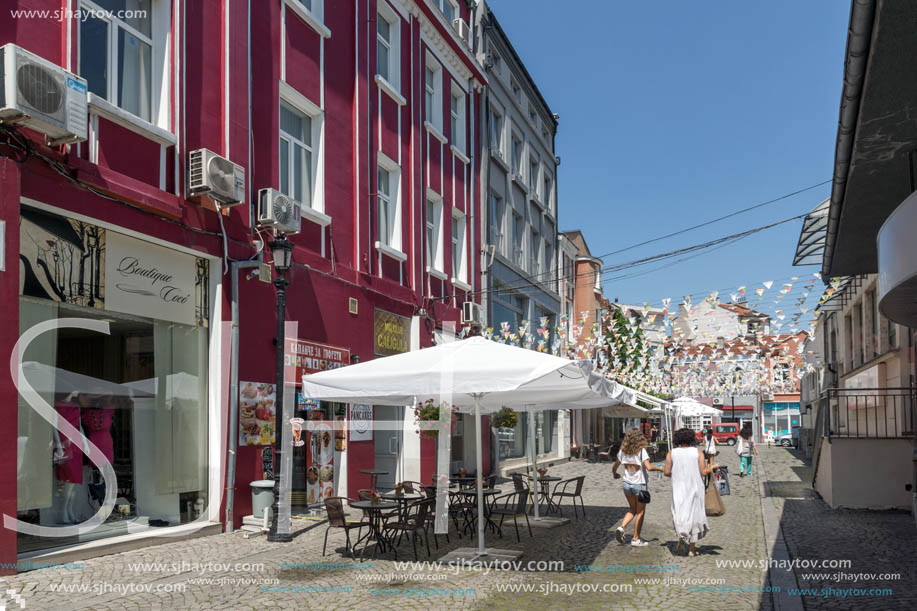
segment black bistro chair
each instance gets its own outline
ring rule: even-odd
[[[412,542],[415,561],[418,560],[417,549],[417,541],[422,534],[426,547],[428,557],[430,553],[429,543],[427,533],[428,516],[432,513],[434,501],[424,499],[413,503],[409,505],[403,520],[399,519],[388,523],[384,527],[386,531],[393,531],[399,534],[396,546],[401,542],[402,536],[409,533]],[[397,549],[395,553],[397,559]]]
[[[356,528],[357,530],[357,541],[360,541],[360,532],[363,527],[369,528],[370,524],[368,520],[353,521],[354,520],[347,520],[343,505],[344,501],[350,501],[345,497],[326,497],[324,501],[329,523],[324,538],[322,555],[325,556],[328,536],[332,528],[339,528],[344,530],[346,539],[346,551],[350,553],[351,557],[356,559],[349,535],[350,530]]]
[[[561,503],[564,498],[571,498],[573,505],[575,518],[577,518],[577,510],[576,499],[579,499],[581,508],[585,518],[585,509],[582,497],[582,492],[585,476],[578,476],[578,477],[558,482],[555,486],[550,498],[551,504],[557,507],[558,511],[563,514]],[[555,498],[560,499],[555,502]]]
[[[527,511],[529,496],[529,489],[525,488],[495,498],[492,503],[489,512],[491,520],[496,516],[500,516],[500,520],[497,526],[499,535],[502,539],[502,526],[505,519],[509,517],[513,518],[514,525],[517,538],[517,542],[521,542],[518,525],[518,516],[523,514],[531,538],[532,534],[530,523],[528,519]]]

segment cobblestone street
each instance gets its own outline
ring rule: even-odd
[[[612,479],[610,463],[591,464],[577,461],[551,467],[550,474],[565,477],[585,474],[586,517],[554,529],[533,528],[534,538],[522,527],[522,543],[517,545],[511,525],[502,540],[488,534],[488,545],[524,551],[523,562],[563,560],[562,571],[491,571],[397,568],[391,553],[368,562],[372,567],[360,569],[290,568],[316,562],[351,562],[343,553],[343,533],[331,531],[328,556],[320,556],[326,523],[297,519],[292,544],[271,544],[262,537],[244,539],[240,533],[216,535],[87,560],[82,569],[48,569],[5,578],[4,590],[14,589],[30,609],[126,609],[399,608],[514,609],[611,608],[772,609],[791,608],[801,601],[806,609],[871,608],[915,609],[915,531],[912,517],[906,513],[831,511],[804,482],[807,469],[791,450],[763,447],[752,478],[732,477],[732,494],[725,498],[727,515],[709,519],[711,533],[699,543],[700,557],[675,556],[675,540],[671,526],[669,480],[651,475],[652,499],[643,531],[648,547],[620,546],[613,535],[625,509],[619,482]],[[797,597],[756,591],[733,592],[692,591],[691,586],[714,585],[755,590],[768,586],[774,573],[766,570],[768,557],[760,489],[778,512],[792,559],[852,559],[848,573],[901,573],[900,581],[857,582],[799,578],[799,570],[789,575],[802,588],[892,587],[895,597]],[[173,570],[172,563],[263,563],[263,570]],[[431,561],[439,558],[449,549],[474,545],[466,536],[459,541],[453,528],[449,545],[441,536],[439,552],[431,545]],[[719,458],[734,474],[739,470],[736,454],[726,447]],[[586,589],[607,584],[623,591],[567,593],[571,587]],[[636,565],[664,565],[668,571],[627,573]],[[400,546],[399,561],[413,560],[410,543]],[[141,563],[163,563],[159,570],[130,568]],[[249,580],[278,580],[275,585],[263,585]],[[617,570],[581,570],[588,565]],[[135,590],[126,596],[117,591],[128,586]],[[62,586],[74,586],[70,592],[51,590]],[[722,561],[736,561],[733,566],[717,566]],[[509,586],[528,591],[498,591]],[[137,593],[142,586],[153,591]],[[763,471],[769,479],[758,480]]]

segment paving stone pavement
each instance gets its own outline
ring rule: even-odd
[[[699,544],[700,557],[676,556],[670,509],[671,491],[669,480],[651,473],[652,502],[649,506],[643,536],[651,544],[641,549],[617,544],[613,533],[627,509],[619,481],[612,480],[610,463],[590,464],[577,460],[552,467],[549,474],[564,477],[586,475],[584,494],[587,515],[556,529],[533,528],[534,538],[522,527],[522,542],[517,544],[511,525],[501,540],[489,533],[488,546],[523,550],[522,561],[564,561],[564,570],[473,571],[439,568],[399,569],[391,554],[380,555],[367,569],[315,568],[308,563],[349,563],[342,532],[331,531],[328,556],[320,556],[326,524],[296,519],[292,544],[270,544],[263,536],[245,540],[240,533],[208,536],[87,560],[82,569],[33,571],[6,578],[2,590],[11,588],[23,596],[28,609],[252,609],[274,608],[525,609],[607,608],[618,609],[773,609],[772,594],[759,592],[723,593],[690,591],[690,585],[711,585],[708,580],[734,588],[760,588],[768,585],[768,574],[758,564],[767,558],[757,469],[751,478],[738,478],[738,457],[727,447],[718,460],[732,471],[732,495],[725,497],[727,515],[709,519],[711,531]],[[803,557],[817,557],[828,549],[823,538],[829,539],[840,557],[850,557],[856,549],[866,550],[873,565],[891,571],[896,558],[909,557],[912,583],[914,539],[899,537],[910,515],[836,515],[820,506],[798,479],[792,488],[795,460],[788,450],[761,448],[770,480],[763,488],[781,495],[767,502],[779,503],[792,543]],[[453,528],[449,544],[440,535],[439,546],[428,559],[435,560],[451,549],[475,545],[467,536],[458,540]],[[869,526],[861,534],[874,543],[841,536],[864,519]],[[172,563],[211,563],[211,571],[173,570]],[[854,607],[850,600],[834,606],[813,599],[807,609]],[[807,511],[842,522],[810,525]],[[666,565],[669,571],[635,572],[634,566]],[[413,560],[410,543],[400,546],[399,561]],[[133,564],[162,563],[160,570],[130,570]],[[753,561],[746,566],[717,567],[722,560]],[[577,571],[576,566],[616,566],[616,570]],[[261,571],[246,565],[235,571],[213,565],[264,564]],[[584,592],[591,587],[623,590],[614,592]],[[53,591],[63,585],[86,590]],[[114,589],[134,587],[127,596]],[[857,560],[855,570],[871,570]],[[529,591],[499,591],[510,586]],[[794,506],[796,496],[808,499]],[[912,597],[907,608],[917,608]]]
[[[818,590],[818,594],[802,595],[805,610],[888,609],[917,609],[917,534],[912,513],[905,511],[832,510],[811,487],[812,465],[796,450],[779,448],[762,448],[760,453],[769,477],[765,485],[766,501],[773,503],[780,518],[780,524],[791,558],[800,562],[850,561],[850,566],[844,568],[794,569],[799,588]],[[851,590],[891,589],[893,595],[848,594]],[[849,590],[847,595],[837,594],[838,590]],[[832,587],[835,593],[821,591]],[[886,578],[890,573],[900,578]],[[863,578],[863,574],[871,574],[872,578]]]

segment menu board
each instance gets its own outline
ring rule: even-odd
[[[254,382],[240,382],[239,407],[240,411],[240,433],[239,444],[248,446],[269,445],[274,444],[275,408],[276,393],[274,384],[270,384]]]
[[[306,503],[310,505],[322,503],[323,498],[334,496],[334,472],[333,468],[334,440],[333,422],[329,403],[323,404],[317,400],[304,397],[297,392],[297,415],[304,419],[302,437],[306,442]]]

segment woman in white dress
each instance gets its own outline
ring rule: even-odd
[[[684,428],[675,432],[673,439],[673,448],[667,455],[664,468],[664,475],[672,478],[672,513],[674,528],[679,541],[678,546],[678,553],[683,553],[685,543],[689,544],[689,556],[698,556],[695,547],[696,541],[704,537],[708,530],[704,501],[705,493],[703,478],[719,467],[713,463],[708,467],[705,461],[703,452],[695,447],[696,439],[694,431],[688,428]]]

